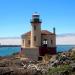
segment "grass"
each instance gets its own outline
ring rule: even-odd
[[[70,71],[71,67],[68,65],[59,65],[61,66],[51,68],[50,70],[49,68],[49,74],[56,73],[57,72],[61,72]]]

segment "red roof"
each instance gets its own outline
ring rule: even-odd
[[[44,35],[55,34],[46,30],[42,30],[41,33],[43,35]]]
[[[42,35],[46,35],[55,34],[46,30],[42,30],[41,33]],[[22,35],[30,35],[31,33],[31,31],[28,32]]]
[[[31,31],[30,31],[26,33],[24,34],[26,35],[30,35],[31,33]]]

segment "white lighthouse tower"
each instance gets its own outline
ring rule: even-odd
[[[32,49],[34,47],[40,47],[41,45],[41,24],[40,15],[36,13],[35,12],[32,16],[31,23],[31,28],[32,26],[31,31],[31,45]]]

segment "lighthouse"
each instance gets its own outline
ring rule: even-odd
[[[51,32],[47,30],[42,30],[41,27],[42,22],[40,18],[40,15],[38,13],[34,13],[34,15],[33,13],[30,21],[31,27],[31,31],[28,32],[23,34],[21,37],[22,37],[22,46],[21,44],[22,53],[27,57],[34,60],[38,60],[40,56],[41,57],[42,57],[47,54],[52,55],[53,55],[57,53],[56,50],[56,34],[55,29],[54,27],[52,32]]]
[[[40,15],[36,13],[35,12],[32,16],[31,23],[30,21],[31,25],[31,45],[32,49],[34,47],[40,47],[41,45],[41,23],[42,23],[40,19]]]

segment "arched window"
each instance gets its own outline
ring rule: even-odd
[[[51,44],[53,44],[53,40],[51,40]]]
[[[24,46],[24,38],[22,41],[22,42]]]
[[[34,26],[34,30],[36,30],[36,26]]]
[[[42,42],[42,46],[47,47],[48,42],[47,39],[44,39]]]
[[[28,40],[28,44],[30,45],[30,40]]]
[[[36,41],[36,36],[34,36],[34,41]]]

